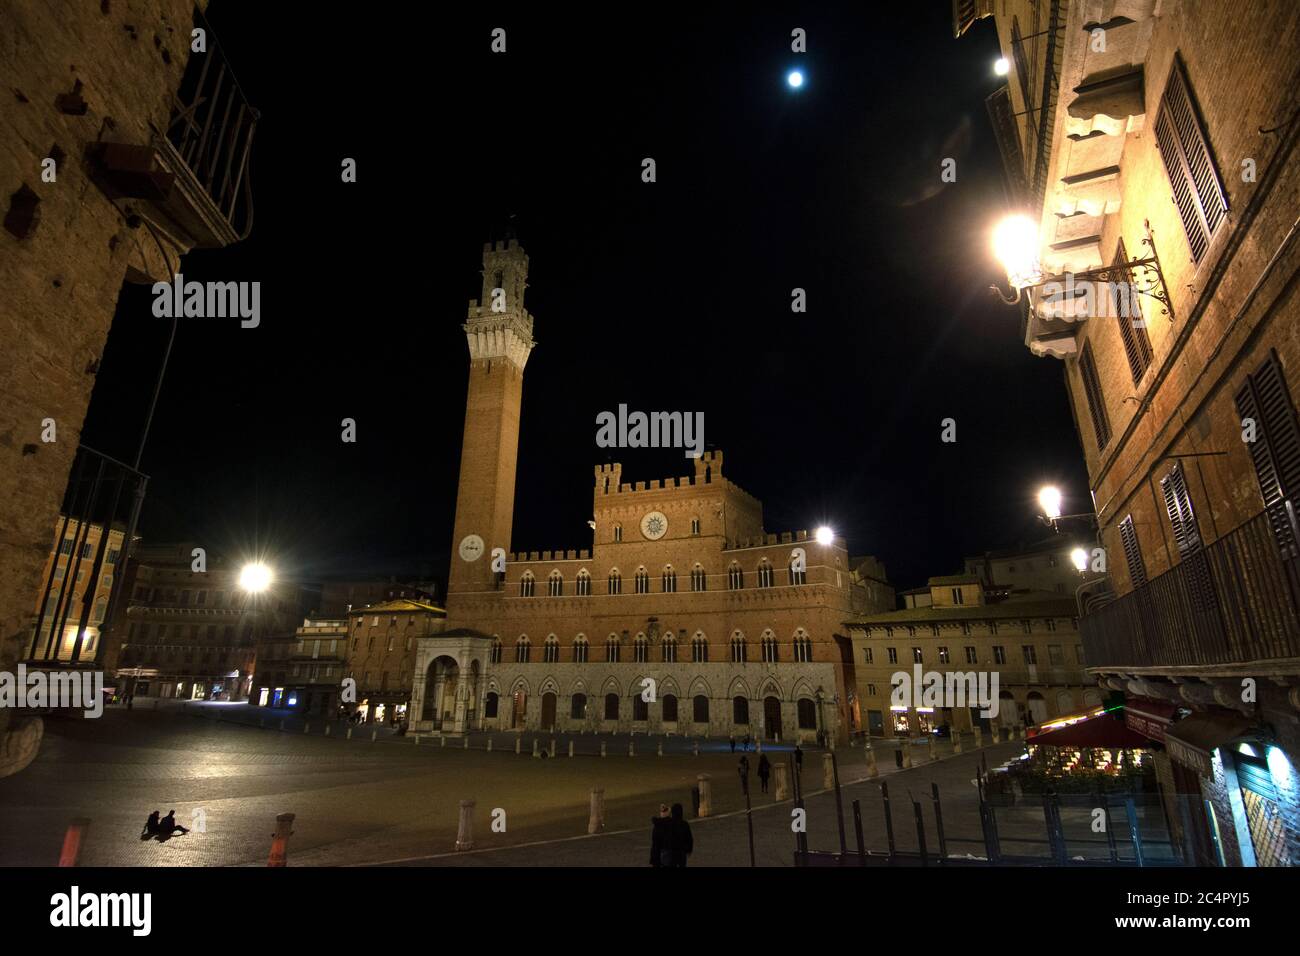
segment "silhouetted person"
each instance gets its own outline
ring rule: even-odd
[[[658,868],[672,866],[671,839],[672,820],[669,809],[666,804],[661,804],[658,817],[652,818],[652,841],[650,855],[650,866]]]
[[[140,836],[140,840],[146,840],[158,835],[160,828],[160,811],[155,810],[148,817]]]
[[[730,751],[734,754],[736,747],[736,740],[733,734],[732,736],[729,737]]]
[[[164,817],[160,821],[159,828],[162,835],[170,837],[176,833],[187,834],[189,829],[176,823],[174,808]]]
[[[693,839],[690,827],[683,815],[683,807],[679,802],[672,805],[669,836],[670,865],[674,867],[685,867],[687,863],[687,858],[693,850]]]
[[[739,762],[739,770],[742,777],[747,778],[749,773],[750,767],[747,756],[742,756]]]
[[[797,772],[802,772],[803,752],[800,746],[797,744],[794,752],[796,768]]]
[[[760,755],[757,770],[757,775],[760,781],[761,791],[765,793],[768,791],[768,783],[771,771],[771,766],[766,754]]]
[[[751,739],[749,734],[747,734],[744,739],[743,747],[747,753],[750,748],[750,743]]]

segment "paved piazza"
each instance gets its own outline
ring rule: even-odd
[[[574,736],[576,757],[567,758],[568,737],[558,737],[556,759],[532,759],[532,733],[522,736],[523,755],[514,755],[514,735],[496,734],[489,754],[486,736],[475,736],[465,751],[462,741],[381,737],[373,743],[367,727],[342,740],[343,723],[327,738],[319,721],[304,734],[299,718],[280,719],[254,710],[209,705],[188,710],[110,709],[100,720],[49,720],[41,754],[26,771],[0,781],[0,865],[54,865],[68,821],[81,815],[92,819],[81,865],[264,865],[276,813],[295,812],[290,865],[401,864],[460,865],[645,865],[649,856],[649,820],[661,802],[682,802],[690,815],[690,790],[700,772],[712,774],[714,817],[693,822],[696,849],[691,865],[747,865],[748,851],[742,792],[727,741],[706,741],[701,756],[693,756],[691,741],[670,740],[662,758],[655,753],[659,738],[637,737],[635,758],[627,755],[628,737]],[[890,747],[877,749],[882,778],[889,779],[898,847],[913,849],[917,843],[909,792],[923,804],[930,850],[935,849],[930,783],[940,783],[950,853],[981,852],[973,778],[977,757],[969,752],[951,757],[945,744],[937,762],[924,762],[924,748],[917,748],[918,767],[896,771]],[[886,840],[878,785],[867,781],[862,749],[843,748],[836,752],[841,766],[849,846],[854,845],[850,800],[861,799],[867,847],[884,850]],[[759,865],[792,864],[791,804],[754,792],[755,843]],[[839,845],[833,797],[822,791],[822,754],[809,750],[803,762],[810,846],[828,850]],[[188,826],[197,807],[206,813],[206,829],[160,843],[138,839],[145,818],[156,807]],[[458,801],[476,799],[475,852],[454,854]],[[589,790],[595,785],[605,788],[606,833],[586,836]],[[990,765],[1012,758],[1022,745],[1013,742],[984,749]],[[492,833],[489,814],[498,806],[506,811],[507,832]],[[602,739],[610,756],[598,756]]]

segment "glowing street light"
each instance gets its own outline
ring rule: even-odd
[[[804,80],[802,72],[798,70],[791,70],[787,76],[787,82],[790,87],[796,89],[802,87]]]
[[[818,544],[825,546],[833,545],[834,539],[834,531],[829,527],[824,525],[816,529],[815,534],[815,539]]]
[[[1038,225],[1026,215],[1019,214],[1004,217],[993,230],[992,243],[995,256],[1005,269],[1010,285],[1017,291],[1040,283],[1043,277],[1039,257],[1039,236]]]
[[[1010,69],[1010,64],[1007,58],[1001,57],[994,62],[993,68],[996,75],[1000,76],[1004,76],[1008,74]]]
[[[1045,517],[1053,521],[1061,517],[1061,509],[1062,495],[1058,487],[1048,485],[1041,488],[1038,494],[1038,501]]]
[[[265,591],[271,584],[273,577],[271,569],[266,565],[260,562],[255,562],[244,565],[240,573],[238,581],[240,588],[251,593],[259,593]]]
[[[1087,571],[1089,554],[1083,547],[1079,547],[1072,550],[1071,555],[1071,559],[1076,569],[1082,573]]]

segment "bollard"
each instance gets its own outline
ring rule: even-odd
[[[535,758],[540,758],[539,745],[538,739],[534,738],[533,742],[532,751],[532,756]]]
[[[303,733],[307,735],[310,731],[310,722],[304,722],[304,726]]]
[[[663,755],[663,744],[662,740],[657,743],[657,756],[662,757]]]
[[[603,789],[593,788],[590,793],[590,813],[588,827],[588,834],[594,834],[604,828],[604,822]]]
[[[707,817],[711,815],[711,781],[710,775],[706,773],[698,774],[698,785],[700,797],[698,816],[702,818]]]
[[[285,722],[282,717],[279,721],[278,729],[283,732],[285,728]]]
[[[994,725],[991,732],[992,742],[994,744],[1001,743],[1001,725]]]
[[[973,745],[976,750],[983,746],[983,738],[982,729],[977,723],[973,729],[974,737],[974,743]]]
[[[466,851],[473,848],[473,811],[476,804],[475,800],[460,800],[459,805],[459,813],[458,832],[455,847],[455,851]]]
[[[446,737],[439,732],[440,747],[445,749],[446,741]]]
[[[903,769],[908,769],[913,766],[912,751],[912,744],[910,739],[905,741],[902,751],[902,765]]]
[[[937,739],[932,733],[928,739],[928,759],[932,762],[937,760]]]
[[[377,729],[372,729],[371,740],[372,743],[377,741]]]
[[[467,732],[463,739],[463,749],[469,749],[469,737]]]
[[[634,742],[630,739],[629,744],[629,749],[628,754],[630,758],[635,756]]]
[[[568,755],[571,759],[574,755],[574,741],[570,740],[568,744]]]
[[[269,867],[283,867],[287,865],[287,851],[288,839],[293,834],[292,825],[296,815],[292,813],[281,813],[276,816],[276,827],[267,865]]]
[[[601,740],[600,749],[600,755],[602,758],[606,756],[606,742]]]
[[[549,754],[552,759],[556,756],[556,742],[554,738],[552,738],[549,745]]]
[[[91,822],[89,818],[83,817],[77,817],[72,820],[67,828],[58,863],[58,867],[73,867],[77,866],[82,845]]]
[[[420,745],[421,735],[417,733],[413,735],[414,745]],[[349,733],[350,736],[350,730]]]
[[[487,743],[486,748],[487,752],[492,752],[493,748],[493,741],[490,735],[487,739]]]
[[[1026,728],[1023,724],[1017,726],[1017,733],[1018,739],[1022,740],[1026,739]]]
[[[869,741],[865,742],[865,753],[868,775],[869,778],[876,778],[879,773],[876,756],[874,750]]]
[[[698,757],[700,753],[698,740],[694,741],[693,749],[694,755]]]
[[[353,733],[353,727],[349,726],[346,732],[346,739],[352,739]]]
[[[515,752],[518,756],[521,752],[521,737],[517,735],[516,740]]]
[[[834,788],[834,775],[833,758],[830,753],[823,753],[823,785],[824,789],[830,790]]]
[[[775,780],[774,793],[774,799],[777,803],[788,798],[788,767],[784,762],[779,762],[774,765]]]
[[[961,754],[963,751],[961,731],[954,730],[952,736],[953,754]]]
[[[757,738],[756,743],[756,753],[761,755],[762,751],[762,738]]]

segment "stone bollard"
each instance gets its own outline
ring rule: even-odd
[[[346,731],[346,739],[352,739],[353,733],[353,727],[349,726]]]
[[[493,749],[493,739],[489,736],[487,739],[486,750],[490,753]]]
[[[571,759],[574,755],[574,741],[570,740],[568,743],[568,755]]]
[[[998,725],[994,725],[991,730],[992,743],[997,744],[1001,742],[1001,727]]]
[[[931,734],[928,739],[928,759],[932,762],[937,760],[937,741],[934,735]]]
[[[473,800],[460,800],[459,805],[459,813],[458,832],[455,847],[456,851],[466,851],[473,848],[473,810],[477,803]]]
[[[278,729],[283,732],[285,728],[285,722],[282,717],[279,721]]]
[[[698,786],[700,799],[699,810],[699,817],[703,818],[711,815],[711,780],[710,775],[706,773],[698,774]]]
[[[549,745],[549,753],[551,758],[554,758],[556,755],[556,740],[552,738]]]
[[[310,731],[310,722],[304,722],[304,726],[303,733],[307,735]]]
[[[698,740],[695,740],[693,747],[693,751],[694,755],[698,757],[700,753]]]
[[[630,739],[629,742],[629,748],[628,753],[629,757],[635,757],[634,741]]]
[[[961,732],[953,730],[952,736],[953,754],[961,754],[963,751],[962,737]]]
[[[975,749],[980,749],[983,745],[983,735],[982,728],[977,724],[973,729],[974,739],[974,743],[973,745]]]
[[[521,737],[516,735],[516,741],[515,752],[517,756],[521,753]]]
[[[1017,733],[1018,739],[1022,740],[1026,740],[1026,728],[1023,724],[1017,726]]]
[[[445,749],[446,741],[446,737],[439,733],[440,747]]]
[[[77,817],[72,820],[67,828],[58,863],[59,867],[77,867],[82,845],[91,822],[89,818],[83,817]]]
[[[414,745],[418,746],[420,744],[421,736],[419,733],[413,735]]]
[[[774,791],[774,799],[778,802],[785,800],[788,796],[788,767],[784,762],[779,762],[774,765],[775,782]]]
[[[913,766],[912,753],[912,744],[910,739],[905,741],[902,749],[903,759],[903,769],[908,769]]]
[[[532,756],[535,758],[540,758],[539,743],[538,739],[534,737],[532,751]]]
[[[663,744],[662,740],[657,743],[657,756],[662,757],[663,755]]]
[[[603,789],[593,788],[590,793],[590,811],[588,827],[588,834],[595,834],[604,828],[604,814]]]
[[[834,788],[834,775],[833,756],[829,753],[823,753],[823,788],[829,790]]]
[[[877,777],[879,773],[876,756],[873,748],[869,742],[865,742],[865,753],[868,775],[871,779]]]
[[[600,755],[602,758],[606,756],[606,742],[601,740],[600,747]]]
[[[285,867],[287,863],[287,853],[288,839],[293,834],[292,825],[296,815],[292,813],[281,813],[276,816],[276,826],[267,865],[269,867]]]
[[[326,722],[324,732],[324,736],[331,736],[332,725]]]
[[[372,729],[371,740],[372,743],[377,741],[377,729]]]

